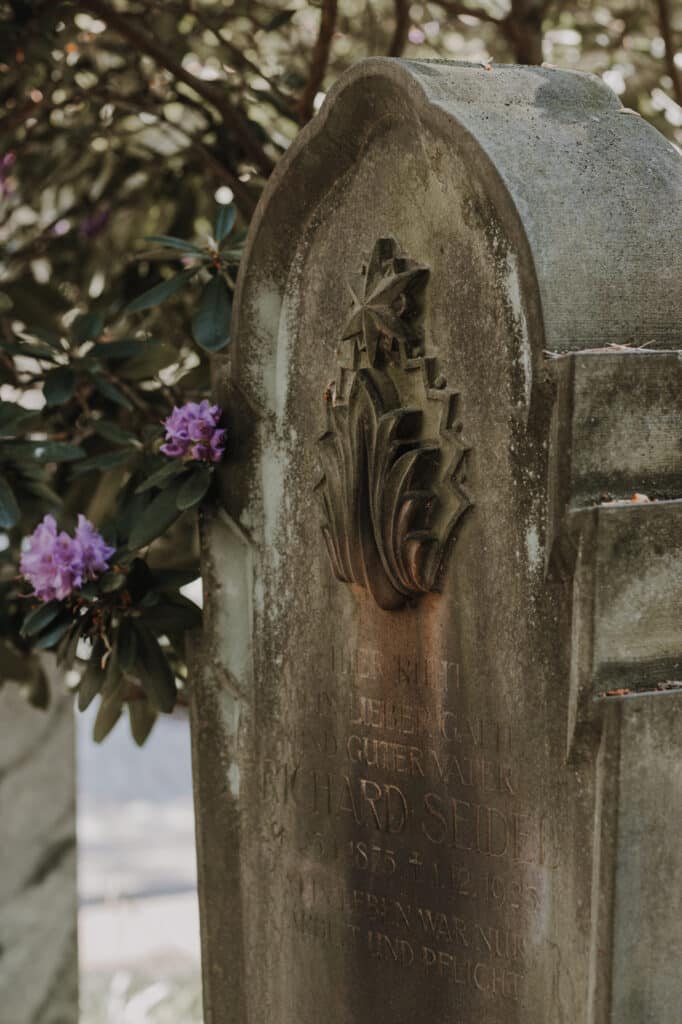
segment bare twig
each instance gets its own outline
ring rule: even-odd
[[[671,15],[670,11],[669,0],[656,0],[658,11],[660,30],[665,46],[665,60],[667,72],[672,81],[673,94],[677,104],[682,105],[682,76],[675,60],[676,49],[674,41]]]
[[[80,0],[79,6],[100,18],[112,29],[127,40],[141,52],[145,53],[172,74],[178,81],[182,81],[218,110],[225,125],[234,135],[243,149],[245,155],[250,158],[264,175],[268,176],[274,165],[270,157],[266,154],[243,113],[228,102],[226,91],[221,87],[198,78],[186,69],[156,38],[149,34],[137,18],[131,15],[119,13],[102,0]]]
[[[485,8],[478,6],[473,6],[453,0],[434,0],[437,5],[447,12],[457,17],[468,16],[483,22],[495,25],[500,29],[511,48],[517,61],[522,64],[537,65],[542,64],[542,22],[550,0],[511,0],[511,7],[508,14],[501,19]]]
[[[312,53],[308,79],[299,100],[298,107],[299,118],[302,123],[307,122],[312,117],[314,110],[314,100],[322,85],[328,64],[333,36],[336,24],[338,5],[338,0],[323,0],[321,11],[321,17],[318,35]]]
[[[254,211],[257,203],[257,199],[244,183],[223,163],[219,161],[209,147],[199,140],[189,137],[191,145],[201,157],[206,165],[212,169],[216,175],[220,178],[229,186],[233,193],[238,207],[246,217],[250,218]]]
[[[478,20],[502,26],[504,20],[497,17],[484,8],[472,6],[452,0],[435,0],[435,3],[445,11],[458,17],[462,15],[472,17]]]
[[[394,0],[395,16],[395,25],[393,34],[388,51],[388,56],[395,57],[401,56],[407,43],[410,24],[410,0]]]
[[[253,62],[248,57],[239,47],[223,36],[222,28],[215,28],[199,10],[192,10],[193,15],[206,31],[210,32],[219,45],[227,50],[230,55],[229,60],[235,66],[248,69],[267,83],[271,93],[259,93],[259,99],[267,99],[275,108],[278,112],[296,122],[298,118],[293,97],[283,92],[274,80]]]
[[[85,100],[94,96],[121,109],[129,109],[137,112],[152,111],[162,124],[185,139],[187,143],[200,157],[206,166],[221,180],[231,188],[238,206],[245,216],[251,217],[256,205],[256,198],[233,170],[215,155],[199,136],[191,134],[183,128],[167,119],[163,111],[163,104],[152,101],[145,103],[133,99],[122,97],[115,93],[96,89],[82,90],[82,95]],[[180,98],[185,102],[185,96]]]

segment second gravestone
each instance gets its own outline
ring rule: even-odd
[[[681,762],[682,477],[680,391],[680,159],[674,148],[591,77],[547,70],[377,60],[361,64],[345,76],[277,170],[255,217],[240,278],[233,355],[218,365],[217,398],[228,411],[232,456],[223,479],[224,508],[207,517],[205,535],[208,648],[192,699],[207,1024],[675,1024],[679,1017]]]

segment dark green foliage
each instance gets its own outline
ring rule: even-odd
[[[230,339],[231,300],[229,291],[225,282],[221,276],[215,275],[204,288],[200,298],[197,310],[192,322],[192,327],[194,338],[201,347],[210,352],[218,351],[224,347]]]
[[[128,543],[131,548],[136,548],[144,546],[166,531],[179,516],[181,511],[177,506],[177,497],[182,484],[180,479],[175,478],[165,489],[161,491],[151,500],[142,514],[132,528]]]
[[[87,666],[82,675],[78,688],[78,708],[82,711],[86,710],[96,695],[101,691],[104,679],[104,675],[100,661],[101,654],[93,652]]]
[[[61,603],[55,600],[45,604],[41,604],[36,608],[28,613],[24,619],[20,631],[22,636],[27,637],[31,637],[39,633],[45,628],[52,623],[55,618],[61,613],[62,609]]]
[[[142,686],[148,695],[153,706],[161,711],[171,712],[175,704],[176,692],[174,674],[156,636],[147,626],[140,624],[136,626],[137,644],[137,662]]]
[[[167,5],[105,0],[94,5],[41,1],[0,3],[0,279],[0,529],[5,547],[0,553],[0,666],[6,677],[22,684],[30,699],[43,706],[49,694],[33,650],[39,646],[82,670],[78,702],[84,707],[106,688],[94,731],[101,740],[117,722],[125,704],[135,740],[143,743],[157,711],[174,705],[177,683],[187,676],[183,636],[199,618],[178,591],[199,572],[195,509],[211,498],[213,467],[160,456],[162,422],[174,406],[209,395],[209,360],[229,343],[232,295],[246,229],[267,176],[314,108],[316,95],[360,56],[376,53],[413,57],[530,62],[572,66],[602,74],[619,89],[623,103],[647,117],[672,140],[682,143],[682,83],[675,56],[682,24],[670,2],[614,7],[591,1],[538,5],[543,17],[527,19],[525,5],[411,3],[408,25],[398,25],[394,0],[339,4],[327,64],[320,63],[309,16],[319,23],[320,5],[263,0],[218,4],[204,0]],[[90,516],[118,549],[110,572],[84,585],[68,608],[38,608],[16,576],[21,540],[48,511],[58,516],[61,528],[72,529],[78,511]],[[672,33],[660,19],[670,8]]]
[[[221,207],[217,215],[214,228],[215,239],[218,243],[222,243],[230,234],[235,226],[236,218],[236,208],[231,204],[226,206]]]
[[[196,273],[198,268],[194,268],[182,272],[156,285],[131,302],[126,309],[128,313],[143,311],[158,305],[170,298],[183,288]],[[178,248],[174,244],[171,248]]]
[[[5,477],[0,476],[0,527],[5,529],[13,527],[19,522],[20,516],[20,510],[13,489]]]
[[[143,745],[152,728],[157,717],[157,713],[147,700],[131,700],[127,704],[130,723],[131,732],[135,741],[139,746]]]
[[[178,509],[183,510],[196,506],[205,496],[212,481],[212,466],[198,464],[190,470],[189,474],[182,482],[177,494],[176,502]]]
[[[47,406],[53,406],[65,403],[73,396],[76,386],[76,378],[73,370],[68,367],[61,366],[48,371],[44,376],[43,392]]]

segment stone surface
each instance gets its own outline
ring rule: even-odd
[[[228,411],[231,448],[222,483],[224,507],[206,512],[204,534],[207,637],[192,707],[206,1024],[578,1024],[673,1024],[680,1018],[679,918],[672,906],[681,881],[679,693],[680,632],[680,294],[681,168],[676,150],[591,76],[549,70],[372,60],[346,74],[278,168],[256,214],[240,274],[232,355],[216,364],[216,397]],[[658,500],[633,505],[633,491]]]
[[[76,874],[75,762],[73,702],[57,678],[52,680],[50,708],[44,712],[28,705],[16,686],[7,683],[0,691],[0,819],[1,825],[0,920],[0,1016],[5,1024],[76,1024],[78,1017],[77,905]]]

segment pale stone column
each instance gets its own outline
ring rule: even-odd
[[[57,680],[52,680],[50,707],[44,711],[29,706],[15,684],[5,684],[0,691],[0,1018],[4,1024],[76,1024],[78,1017],[77,895],[76,882],[75,751],[73,701]]]

